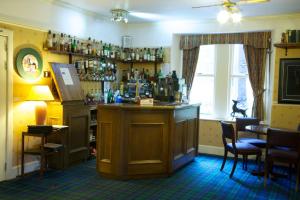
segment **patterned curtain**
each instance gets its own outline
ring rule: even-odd
[[[236,33],[214,34],[208,34],[186,35],[182,35],[180,39],[180,49],[191,49],[197,47],[201,45],[218,44],[242,44],[252,46],[256,48],[269,48],[270,44],[269,43],[269,39],[271,36],[271,32],[247,32],[245,33]]]
[[[194,75],[189,73],[195,73],[196,63],[197,65],[197,60],[190,60],[193,59],[198,59],[198,53],[194,56],[193,52],[199,52],[200,45],[217,44],[243,44],[249,73],[249,77],[251,84],[253,90],[254,100],[252,111],[252,115],[262,120],[264,119],[264,106],[263,101],[265,70],[267,49],[271,48],[270,47],[271,32],[248,32],[244,33],[236,33],[214,34],[181,35],[180,42],[180,47],[183,51],[183,55],[184,59],[183,64],[183,77],[186,77],[188,89],[190,90]]]
[[[256,48],[252,46],[246,45],[244,45],[244,50],[247,64],[248,68],[249,77],[251,85],[253,92],[254,101],[253,102],[252,112],[252,116],[257,118],[261,120],[264,120],[264,107],[263,96],[265,89],[264,90],[265,73],[266,61],[267,53],[267,49],[263,48]]]
[[[197,65],[198,58],[199,52],[200,47],[193,47],[195,48],[188,49],[184,49],[183,52],[183,64],[182,75],[186,82],[187,86],[187,94],[189,98],[189,96],[193,81]]]

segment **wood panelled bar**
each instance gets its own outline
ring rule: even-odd
[[[152,106],[143,106],[132,104],[103,104],[98,106],[98,112],[97,121],[98,125],[97,140],[97,170],[102,176],[117,179],[148,178],[172,175],[175,170],[192,161],[197,154],[198,150],[198,137],[200,104],[155,104]]]

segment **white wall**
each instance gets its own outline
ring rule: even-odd
[[[27,26],[44,30],[52,30],[70,34],[77,37],[84,38],[92,37],[93,38],[116,44],[121,44],[121,36],[123,32],[123,25],[113,23],[106,19],[102,19],[98,16],[94,16],[72,9],[54,4],[49,0],[1,0],[0,5],[0,21],[9,22],[15,24]]]
[[[171,50],[177,52],[171,52],[172,57],[171,60],[171,64],[172,68],[180,71],[181,65],[178,59],[180,56],[180,51],[178,51],[179,39],[178,34],[187,33],[221,33],[236,32],[259,31],[269,30],[272,31],[272,36],[273,42],[280,42],[281,32],[284,32],[288,29],[300,29],[300,13],[298,14],[277,16],[265,17],[258,17],[245,19],[239,24],[233,24],[229,23],[222,25],[215,21],[197,22],[187,22],[181,21],[175,22],[149,23],[144,23],[128,24],[125,28],[125,34],[133,37],[133,46],[139,47],[148,46],[172,46]],[[274,54],[273,52],[271,66],[273,66],[274,60]]]

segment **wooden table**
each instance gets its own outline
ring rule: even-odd
[[[249,132],[261,135],[267,135],[267,131],[269,127],[270,126],[264,125],[249,125],[245,127],[245,130]],[[257,176],[264,176],[264,171],[255,171],[255,170],[251,172],[252,175]]]
[[[40,173],[42,176],[47,166],[47,155],[50,155],[59,151],[63,150],[64,146],[63,144],[59,144],[49,143],[48,141],[48,137],[54,135],[60,134],[61,136],[68,128],[68,126],[65,126],[53,125],[51,131],[47,130],[43,131],[41,128],[39,133],[39,131],[26,132],[22,132],[22,148],[21,169],[21,176],[24,176],[24,160],[25,154],[34,155],[40,155],[41,159],[40,160]],[[34,149],[26,149],[25,151],[25,138],[26,136],[37,137],[41,138],[41,141],[40,148]]]
[[[245,127],[245,129],[246,131],[262,135],[267,135],[267,131],[269,127],[270,126],[264,125],[249,125]]]

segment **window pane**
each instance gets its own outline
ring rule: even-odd
[[[243,109],[247,109],[247,112],[246,112],[248,116],[251,116],[253,99],[252,90],[248,77],[233,77],[231,80],[231,90],[230,103],[230,113],[232,112],[232,108],[233,104],[232,100],[238,100],[239,102],[237,106],[239,108]]]
[[[196,73],[207,74],[213,75],[214,74],[215,58],[215,45],[201,45],[200,48],[199,56],[197,66]]]
[[[237,45],[234,45],[233,62],[233,67],[232,74],[235,75],[243,75],[248,74],[247,64],[246,61],[244,52],[243,45],[239,44],[235,44]]]
[[[193,84],[191,91],[190,98],[190,102],[201,102],[201,110],[200,108],[201,113],[210,114],[214,113],[213,112],[214,96],[214,77],[210,77],[206,76],[205,77],[201,76],[195,76]]]

